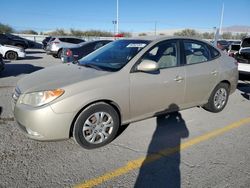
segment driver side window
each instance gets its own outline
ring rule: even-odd
[[[162,69],[172,67],[176,67],[177,65],[177,46],[176,42],[171,41],[168,41],[158,44],[152,48],[149,52],[146,53],[143,59],[144,60],[150,60],[155,61],[158,65],[160,69]]]

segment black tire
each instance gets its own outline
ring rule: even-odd
[[[120,126],[120,121],[119,116],[116,110],[111,106],[106,103],[102,102],[98,102],[100,103],[96,103],[89,106],[81,112],[75,122],[73,132],[73,136],[76,142],[82,147],[88,149],[92,149],[100,147],[105,145],[109,143],[114,139],[117,134],[118,130]],[[100,114],[98,113],[102,113],[106,114],[102,117],[98,116],[101,120],[97,120],[95,115],[93,114]],[[105,123],[108,124],[109,120],[109,116],[112,118],[110,122],[111,122],[112,128],[110,127],[105,127]],[[90,126],[85,126],[88,125],[87,120],[92,121]],[[103,137],[104,141],[100,141],[101,137],[102,135]],[[104,132],[109,136],[105,136],[102,132]],[[85,138],[90,136],[89,141]],[[92,124],[94,128],[89,128]],[[84,130],[82,129],[87,127],[88,128],[83,131]],[[103,120],[105,119],[106,121]],[[96,136],[91,136],[94,135]],[[100,142],[98,143],[99,140]],[[92,143],[95,142],[97,143]]]
[[[57,57],[61,59],[62,53],[62,49],[60,49],[57,54]]]
[[[210,97],[207,104],[203,106],[203,108],[210,112],[217,113],[223,110],[225,107],[228,101],[229,93],[229,84],[225,83],[221,83],[217,85],[210,96]],[[217,97],[220,97],[217,95],[221,95],[221,99]],[[221,105],[220,102],[217,101],[221,101]]]
[[[6,59],[11,60],[17,60],[18,58],[18,54],[16,52],[12,51],[8,51],[5,56]]]

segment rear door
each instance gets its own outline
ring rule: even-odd
[[[209,45],[200,41],[192,40],[183,40],[183,43],[182,43],[184,59],[183,65],[186,71],[186,83],[185,106],[187,107],[194,106],[202,104],[206,101],[215,87],[218,81],[219,66],[217,58],[212,58]]]

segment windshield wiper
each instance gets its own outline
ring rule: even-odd
[[[97,70],[103,70],[103,69],[96,65],[92,64],[81,64],[79,65],[83,66],[96,69]]]

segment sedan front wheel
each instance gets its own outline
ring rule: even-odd
[[[105,145],[112,141],[115,137],[119,128],[120,123],[119,116],[115,109],[111,106],[105,103],[100,102],[102,103],[96,103],[91,105],[82,111],[77,119],[75,123],[73,134],[76,141],[79,145],[83,147],[88,149],[92,149],[100,147]]]

